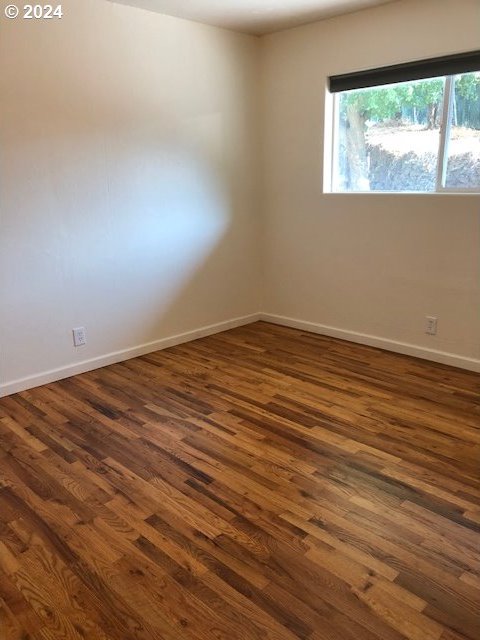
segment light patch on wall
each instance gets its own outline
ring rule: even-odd
[[[78,129],[60,118],[48,125],[33,121],[31,131],[17,130],[8,134],[11,149],[10,162],[6,170],[10,183],[19,183],[28,175],[22,189],[8,194],[9,207],[19,212],[12,230],[11,246],[20,248],[16,236],[21,227],[24,259],[10,268],[12,294],[9,301],[26,332],[30,327],[29,305],[40,309],[71,291],[71,301],[54,319],[49,315],[38,318],[35,328],[39,336],[46,335],[53,320],[61,330],[66,348],[71,349],[69,327],[78,324],[89,326],[89,350],[100,349],[107,338],[113,350],[122,348],[129,336],[138,336],[137,344],[156,339],[162,327],[162,319],[191,280],[196,277],[226,233],[231,223],[233,205],[222,155],[222,118],[220,114],[209,114],[181,121],[159,113],[157,119],[148,118],[144,122],[127,117],[101,132],[94,120]],[[28,279],[32,288],[27,301],[20,284]],[[3,231],[7,240],[10,227],[5,224]],[[63,212],[60,218],[53,216],[54,210]],[[15,351],[23,352],[19,343]]]
[[[103,268],[102,272],[106,288],[114,281],[118,296],[124,297],[134,286],[137,298],[142,297],[144,313],[148,306],[157,326],[162,316],[189,280],[208,258],[227,230],[231,220],[231,205],[218,171],[208,160],[191,149],[169,146],[148,154],[140,148],[138,157],[131,147],[117,159],[115,188],[110,192],[115,219],[111,220],[113,240],[110,245],[123,252],[122,260],[114,257],[112,264],[117,273]],[[134,314],[131,318],[134,326],[143,321]],[[97,278],[98,266],[92,268],[92,276]],[[138,274],[149,274],[147,279],[138,278]],[[127,329],[122,321],[122,331]]]

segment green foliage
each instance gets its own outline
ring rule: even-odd
[[[400,117],[404,108],[412,108],[428,111],[441,104],[445,83],[444,78],[431,79],[385,86],[376,88],[350,91],[342,94],[340,103],[341,115],[345,119],[348,107],[354,107],[360,116],[365,120],[386,120]],[[457,96],[467,103],[470,109],[477,111],[480,100],[480,72],[457,75],[455,86]]]
[[[477,101],[480,100],[480,72],[475,73],[468,73],[457,77],[456,84],[456,92],[463,98],[467,100]]]
[[[480,131],[480,72],[460,75],[456,78],[456,96],[455,123],[459,125],[475,129]]]
[[[341,115],[346,117],[347,109],[351,106],[355,106],[360,115],[366,120],[384,120],[399,117],[403,108],[408,107],[423,108],[427,109],[441,102],[444,88],[444,78],[390,85],[384,87],[346,92],[341,97]]]
[[[444,79],[442,78],[424,81],[420,81],[416,83],[411,83],[407,102],[407,106],[419,108],[427,108],[440,103],[443,97],[444,85]]]

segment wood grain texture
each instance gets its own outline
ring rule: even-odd
[[[480,637],[480,502],[479,461],[480,377],[475,374],[267,323],[257,323],[12,396],[0,400],[0,640],[296,640],[475,640]]]

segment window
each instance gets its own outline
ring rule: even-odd
[[[480,192],[480,52],[461,55],[334,77],[330,78],[330,89],[333,94],[333,128],[331,160],[326,178],[327,191],[338,192]]]

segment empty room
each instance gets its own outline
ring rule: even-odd
[[[478,640],[480,636],[480,0],[58,0],[36,3],[0,0],[0,640]]]

